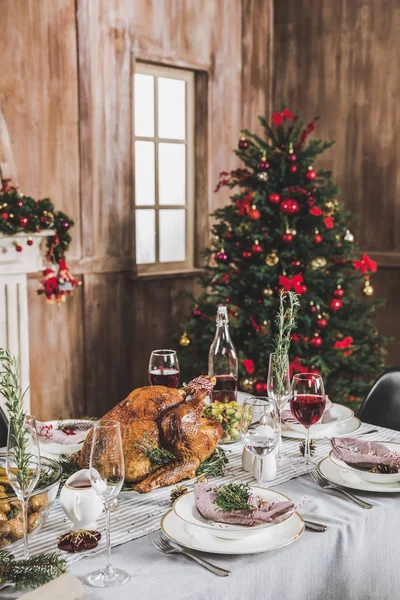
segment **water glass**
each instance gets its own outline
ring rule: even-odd
[[[276,458],[278,464],[286,464],[290,460],[282,454],[282,425],[281,418],[282,412],[290,398],[291,387],[289,369],[289,357],[287,354],[271,353],[269,359],[269,365],[267,381],[267,385],[268,397],[274,400],[278,414],[279,422],[279,435]]]

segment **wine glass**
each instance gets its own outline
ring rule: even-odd
[[[93,572],[88,578],[90,584],[96,587],[111,587],[124,584],[130,579],[130,575],[124,571],[113,567],[111,561],[110,518],[110,509],[118,495],[124,482],[125,471],[120,426],[119,422],[111,420],[104,420],[95,424],[93,430],[91,452],[89,465],[91,485],[104,504],[106,516],[106,539],[107,561],[105,569]]]
[[[29,499],[39,479],[40,473],[40,453],[35,420],[34,416],[28,415],[20,415],[15,418],[11,418],[9,423],[8,434],[6,464],[6,471],[8,479],[16,495],[21,503],[23,518],[24,542],[24,558],[29,558],[28,537],[28,507]]]
[[[272,398],[275,402],[279,421],[279,435],[277,447],[278,451],[276,455],[277,463],[282,465],[288,463],[289,459],[282,454],[282,423],[281,418],[282,412],[290,397],[290,388],[289,359],[288,354],[283,354],[276,352],[270,354],[267,384],[268,397]]]
[[[248,397],[242,405],[242,412],[239,425],[242,440],[247,450],[256,456],[257,462],[257,481],[259,486],[261,485],[262,473],[262,458],[272,452],[277,445],[279,437],[279,422],[278,415],[275,404],[272,398],[262,397]]]
[[[316,465],[310,458],[310,427],[320,421],[324,412],[326,400],[323,381],[320,375],[314,374],[306,373],[294,375],[292,382],[290,404],[291,412],[295,419],[305,427],[305,446],[304,459],[300,459],[297,464],[308,467]]]
[[[176,352],[174,350],[163,349],[152,351],[149,362],[149,381],[151,385],[160,385],[172,388],[176,388],[178,386],[180,378],[180,372],[178,360]]]

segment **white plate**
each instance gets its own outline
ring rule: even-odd
[[[204,529],[213,535],[223,539],[235,540],[248,538],[259,534],[262,530],[274,528],[283,526],[286,521],[292,517],[294,513],[288,515],[287,519],[279,523],[262,524],[251,527],[240,525],[220,523],[209,520],[203,517],[198,511],[195,505],[194,491],[182,495],[174,502],[173,509],[176,515],[185,522]],[[290,500],[287,496],[272,490],[255,486],[252,486],[252,492],[269,502],[278,501],[286,501]]]
[[[304,522],[301,516],[297,512],[291,518],[284,522],[281,527],[264,530],[259,534],[247,539],[235,540],[227,540],[215,537],[207,531],[202,528],[192,525],[187,524],[174,513],[172,509],[163,516],[161,523],[161,528],[164,534],[171,540],[187,548],[209,553],[238,555],[243,554],[253,554],[277,549],[288,545],[297,540],[301,536],[304,531]]]
[[[350,408],[336,403],[332,403],[328,410],[324,414],[321,422],[311,426],[310,429],[310,433],[311,437],[315,437],[317,433],[324,433],[334,425],[338,425],[347,422],[354,416],[354,412]],[[304,426],[297,422],[295,423],[287,423],[287,427],[295,431],[302,433],[304,432]]]
[[[331,460],[328,456],[319,463],[318,469],[323,476],[330,481],[343,487],[361,491],[375,492],[380,493],[400,493],[400,482],[393,484],[379,484],[366,481],[362,479],[353,471],[340,467]]]
[[[352,433],[361,427],[361,422],[358,418],[353,416],[353,417],[344,423],[334,424],[325,430],[316,432],[311,431],[311,439],[321,439],[328,437],[343,436]],[[302,426],[302,431],[296,431],[285,426],[282,429],[282,435],[287,438],[304,440],[305,438],[305,430]]]
[[[40,436],[38,438],[39,442],[41,456],[55,459],[62,454],[70,455],[81,450],[83,443],[77,444],[63,444],[55,443]],[[71,423],[87,423],[93,426],[93,421],[82,419],[67,419],[66,422]],[[63,422],[62,420],[55,420],[51,421],[46,421],[41,424],[45,425],[51,425],[54,427]]]
[[[341,468],[343,468],[355,473],[362,479],[369,482],[380,484],[388,484],[400,482],[400,472],[396,473],[390,473],[386,474],[382,473],[373,473],[366,470],[351,466],[339,458],[334,455],[332,450],[329,455],[330,459]],[[400,453],[400,443],[396,442],[387,442],[383,441],[379,443],[383,443],[388,449],[398,453]],[[373,440],[378,442],[380,440]]]

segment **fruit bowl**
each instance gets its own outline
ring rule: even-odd
[[[38,483],[30,498],[28,506],[28,536],[32,535],[38,532],[43,526],[47,519],[53,503],[57,496],[61,478],[62,470],[60,466],[56,461],[46,458],[41,458],[41,475]],[[19,542],[23,539],[23,526],[21,505],[11,486],[9,485],[6,473],[6,453],[0,453],[0,549]]]

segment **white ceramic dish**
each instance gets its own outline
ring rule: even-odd
[[[320,423],[310,426],[310,433],[311,437],[315,437],[319,433],[324,433],[332,427],[345,423],[354,417],[354,412],[349,408],[340,404],[332,403],[328,410],[324,414]],[[304,431],[304,426],[299,423],[287,423],[287,428],[303,433]]]
[[[47,457],[53,459],[58,457],[62,454],[70,455],[79,451],[82,447],[83,443],[77,444],[60,444],[39,436],[39,443],[41,456]],[[69,419],[65,422],[72,423],[88,423],[92,428],[93,424],[93,421],[82,419]],[[52,421],[47,421],[43,422],[43,425],[51,425],[56,428],[63,420],[54,420]]]
[[[383,493],[400,493],[400,483],[385,484],[373,483],[360,478],[359,475],[352,470],[342,468],[331,460],[328,456],[319,463],[318,469],[324,477],[333,483],[343,487],[361,491]]]
[[[326,437],[328,438],[347,435],[353,433],[361,427],[361,422],[358,418],[353,416],[351,419],[343,423],[332,425],[324,431],[311,432],[311,439],[322,439]],[[301,431],[296,431],[285,426],[282,429],[282,435],[287,438],[303,440],[305,439],[305,430],[303,426]]]
[[[334,455],[332,450],[329,455],[331,461],[338,465],[340,467],[352,471],[362,479],[366,481],[378,484],[390,484],[400,482],[400,472],[391,474],[373,473],[366,470],[355,467],[349,465],[339,458]],[[400,454],[400,443],[383,441],[382,443],[389,449]]]
[[[230,540],[246,539],[254,536],[267,529],[278,528],[283,526],[294,514],[288,516],[286,520],[280,523],[256,525],[252,527],[231,524],[219,523],[206,519],[199,513],[195,505],[194,492],[192,491],[180,497],[174,502],[173,509],[176,515],[181,519],[187,523],[206,530],[213,535],[219,538]],[[252,491],[268,502],[278,501],[286,501],[290,499],[281,493],[268,489],[255,486],[252,486]]]
[[[246,539],[234,540],[227,540],[216,537],[203,528],[186,523],[175,514],[172,509],[163,516],[161,523],[161,528],[163,532],[170,540],[190,549],[209,553],[237,555],[252,554],[274,550],[288,545],[299,539],[304,531],[304,522],[301,516],[296,512],[291,518],[284,522],[281,527],[274,527],[264,530],[259,534]]]

